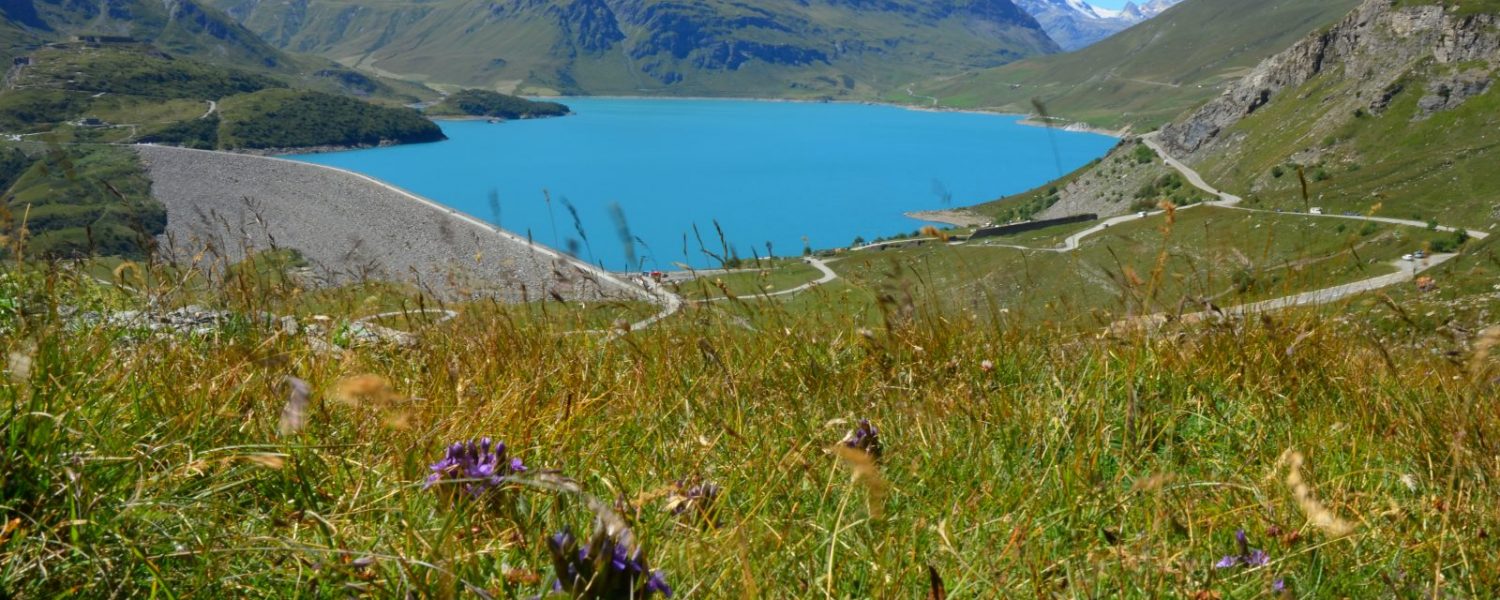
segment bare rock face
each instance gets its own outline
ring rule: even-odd
[[[1491,84],[1491,77],[1488,72],[1481,70],[1474,70],[1433,81],[1429,85],[1428,93],[1419,100],[1418,105],[1420,112],[1414,119],[1423,120],[1438,112],[1458,107],[1469,98],[1482,94],[1488,90]]]
[[[1126,140],[1101,159],[1095,168],[1070,182],[1058,191],[1058,202],[1037,215],[1040,220],[1090,213],[1106,217],[1124,214],[1131,211],[1132,205],[1143,199],[1139,197],[1140,190],[1154,180],[1174,172],[1152,154],[1149,161],[1138,160],[1135,150],[1138,146],[1134,140]]]
[[[1408,85],[1401,80],[1420,62],[1430,58],[1440,65],[1458,65],[1471,60],[1500,61],[1500,35],[1496,34],[1500,18],[1492,14],[1458,15],[1436,5],[1395,8],[1393,0],[1368,0],[1330,29],[1309,36],[1289,49],[1261,63],[1252,72],[1189,117],[1163,128],[1160,140],[1173,155],[1189,158],[1220,143],[1221,133],[1271,101],[1279,92],[1302,85],[1322,73],[1342,68],[1346,77],[1358,79],[1361,96],[1373,98],[1370,108],[1377,113]],[[1457,76],[1431,85],[1432,91],[1421,103],[1426,114],[1459,106],[1464,100],[1488,89],[1488,76]]]

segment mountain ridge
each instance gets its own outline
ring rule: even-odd
[[[289,4],[252,0],[214,0],[230,15],[280,48],[323,55],[348,65],[434,83],[539,93],[703,95],[759,95],[801,97],[868,97],[935,73],[954,73],[1060,50],[1033,18],[1009,0],[773,0],[752,4],[727,0],[684,2],[672,0],[504,0],[480,5],[453,0],[374,2],[363,0],[294,0]]]

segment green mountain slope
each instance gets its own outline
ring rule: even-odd
[[[150,1],[146,0],[119,0],[108,2],[85,2],[65,0],[5,0],[0,6],[0,12],[10,27],[27,31],[32,37],[55,41],[66,41],[73,36],[121,36],[150,42],[169,52],[219,64],[256,65],[267,68],[275,68],[293,60],[216,9],[187,0]]]
[[[257,0],[213,0],[270,42],[289,50],[320,54],[351,66],[436,83],[537,92],[703,95],[867,96],[937,74],[996,66],[1024,57],[1058,50],[1034,20],[1008,0],[768,0],[752,3],[729,0],[546,0],[482,3],[453,0],[295,0],[286,3]]]
[[[1282,50],[1311,31],[1330,25],[1354,7],[1359,0],[1316,0],[1257,2],[1238,0],[1187,0],[1152,19],[1077,52],[1028,59],[993,69],[933,81],[917,86],[914,95],[934,97],[943,107],[986,108],[1032,113],[1032,98],[1043,100],[1050,114],[1103,127],[1152,128],[1218,95],[1225,85],[1243,75],[1258,62]],[[889,98],[900,101],[914,100],[904,93]]]
[[[288,84],[333,93],[346,94],[392,104],[405,104],[436,97],[432,91],[403,81],[384,80],[345,68],[327,59],[285,52],[271,45],[217,9],[189,0],[154,1],[142,0],[115,0],[109,3],[72,2],[61,0],[0,0],[0,33],[5,36],[0,48],[8,68],[17,59],[36,52],[44,44],[68,44],[75,47],[148,45],[152,50],[213,65],[236,68],[276,76]]]
[[[449,95],[437,104],[427,108],[424,112],[429,115],[440,116],[484,117],[510,120],[564,116],[570,113],[570,109],[561,103],[536,101],[486,90],[466,89]]]
[[[0,234],[10,240],[24,239],[29,256],[79,257],[103,255],[144,256],[152,245],[152,238],[164,231],[167,215],[164,207],[149,196],[150,182],[140,167],[138,157],[127,148],[99,145],[34,149],[29,153],[0,143]],[[0,248],[0,256],[8,255],[14,247]]]
[[[265,149],[328,146],[370,146],[391,143],[414,143],[438,141],[446,138],[437,126],[413,110],[381,107],[346,97],[309,91],[268,89],[227,99],[223,104],[218,144],[225,148]]]
[[[179,144],[202,148],[243,149],[355,146],[442,140],[440,128],[412,109],[379,105],[289,84],[287,78],[175,57],[145,45],[107,45],[99,47],[49,47],[29,54],[29,65],[13,74],[9,88],[0,93],[0,131],[12,134],[45,134],[45,139],[58,142],[143,142]]]
[[[1257,66],[1213,100],[1163,127],[1157,139],[1170,154],[1187,162],[1217,187],[1244,198],[1244,208],[1299,212],[1320,208],[1324,214],[1354,213],[1445,224],[1475,231],[1500,232],[1500,107],[1500,4],[1489,0],[1438,2],[1415,0],[1367,0],[1337,23],[1310,35]],[[1083,213],[1113,215],[1145,207],[1157,199],[1185,201],[1143,181],[1161,175],[1162,167],[1153,160],[1131,160],[1136,150],[1128,142],[1107,158],[1035,190],[973,208],[975,212],[1002,218],[1033,215],[1051,217]]]
[[[1330,31],[1310,37],[1262,65],[1219,98],[1162,131],[1162,142],[1175,154],[1195,162],[1203,173],[1252,201],[1283,208],[1303,208],[1297,167],[1307,176],[1312,201],[1328,210],[1365,212],[1487,228],[1500,221],[1500,101],[1494,82],[1500,74],[1500,4],[1487,0],[1457,3],[1369,0]]]

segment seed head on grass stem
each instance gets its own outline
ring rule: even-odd
[[[1331,537],[1337,538],[1353,533],[1354,525],[1342,519],[1320,502],[1313,493],[1303,476],[1302,469],[1305,459],[1301,453],[1294,450],[1289,450],[1282,456],[1282,463],[1287,466],[1286,482],[1300,508],[1312,524]]]

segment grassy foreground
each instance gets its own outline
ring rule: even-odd
[[[939,313],[921,295],[881,294],[882,325],[868,330],[848,318],[788,312],[770,302],[732,321],[713,308],[692,309],[659,327],[614,338],[576,333],[503,306],[468,305],[458,320],[423,327],[418,345],[318,354],[305,339],[244,320],[207,335],[152,336],[62,319],[58,308],[141,307],[146,299],[43,265],[27,264],[0,274],[0,317],[7,371],[0,392],[0,592],[19,597],[344,597],[349,595],[524,598],[550,589],[553,568],[544,539],[568,525],[584,536],[591,517],[579,496],[506,483],[477,502],[451,486],[424,489],[423,483],[449,443],[486,436],[505,441],[533,476],[554,468],[615,508],[680,597],[912,598],[930,594],[939,578],[948,597],[1483,597],[1500,586],[1499,417],[1494,409],[1496,361],[1487,355],[1500,333],[1461,340],[1447,356],[1405,338],[1316,311],[1120,338]],[[885,451],[878,463],[830,451],[862,417],[876,424]],[[666,509],[676,481],[697,478],[720,486],[716,501],[676,515]],[[287,427],[288,376],[310,382],[302,427]],[[241,311],[276,303],[227,293],[216,304]],[[175,303],[170,285],[148,291],[160,306]]]

